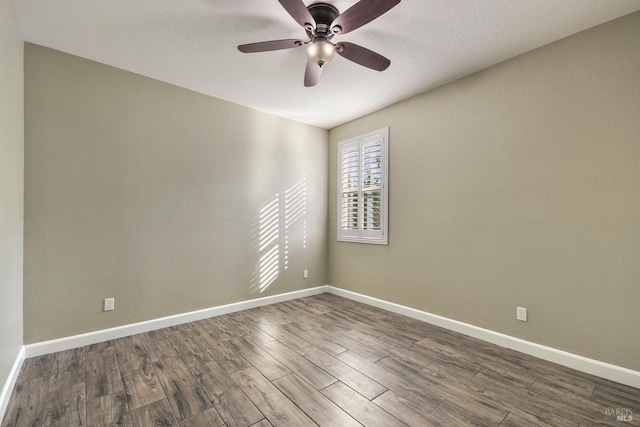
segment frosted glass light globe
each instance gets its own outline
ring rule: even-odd
[[[323,41],[317,41],[310,44],[307,48],[306,53],[308,58],[310,62],[318,64],[321,67],[328,63],[332,60],[335,53],[335,47],[330,43]]]

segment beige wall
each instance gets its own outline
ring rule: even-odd
[[[0,0],[0,391],[7,380],[12,366],[20,351],[23,341],[23,292],[22,288],[23,276],[23,200],[24,132],[23,109],[23,44],[10,0]]]
[[[640,12],[552,44],[339,127],[330,131],[329,284],[628,368],[640,370],[639,307],[640,296]],[[338,141],[390,125],[390,245],[380,246],[337,242],[335,237],[336,217],[335,153]],[[528,323],[515,321],[516,305],[529,309]]]
[[[25,343],[32,343],[275,294],[326,284],[327,131],[286,120],[36,45],[25,44],[25,70]],[[115,312],[102,312],[102,302],[105,297],[115,297]],[[269,285],[268,267],[275,265],[277,276]],[[264,256],[278,244],[274,260]],[[310,269],[310,278],[302,280],[302,270]],[[277,239],[271,242],[269,231],[277,232]]]

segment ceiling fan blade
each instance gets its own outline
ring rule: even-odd
[[[282,40],[277,40],[253,43],[241,45],[238,46],[238,50],[244,53],[251,53],[287,49],[302,46],[305,42],[301,40],[295,39],[284,39]]]
[[[278,0],[285,9],[300,25],[306,29],[311,29],[315,28],[315,21],[305,5],[301,0]]]
[[[304,87],[311,87],[317,85],[319,82],[322,71],[322,67],[321,67],[314,63],[308,61],[305,73],[304,82]]]
[[[401,0],[361,0],[335,19],[331,25],[331,28],[335,33],[344,34],[354,30],[368,23],[382,15],[398,4]]]
[[[379,54],[363,47],[349,42],[339,42],[337,46],[336,52],[341,56],[358,64],[378,71],[383,71],[388,68],[390,64],[390,60]]]

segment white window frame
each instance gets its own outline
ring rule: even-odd
[[[372,132],[343,141],[338,144],[337,163],[337,240],[343,242],[365,243],[387,245],[388,241],[388,180],[389,126]],[[363,225],[364,201],[363,193],[364,181],[362,177],[364,158],[364,149],[371,144],[380,144],[380,192],[381,196],[380,207],[380,225],[379,230],[365,230]],[[356,151],[358,152],[357,199],[358,206],[357,213],[357,227],[353,229],[344,229],[343,224],[343,178],[343,156],[346,150]]]

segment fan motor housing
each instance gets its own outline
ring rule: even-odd
[[[325,3],[315,3],[308,6],[307,9],[314,19],[316,23],[315,35],[322,35],[327,36],[331,35],[330,27],[332,23],[339,15],[339,10],[332,5]],[[307,33],[310,39],[313,39],[314,35],[311,31],[307,30]]]

